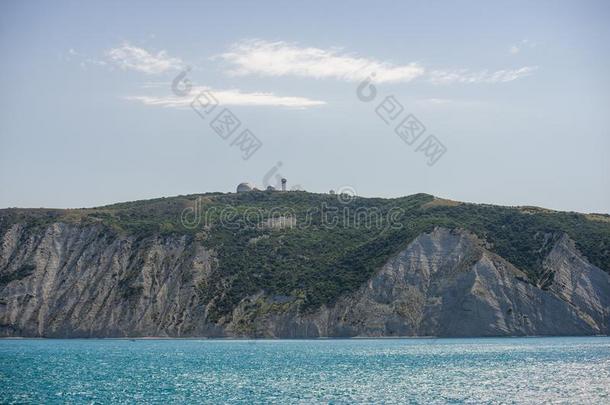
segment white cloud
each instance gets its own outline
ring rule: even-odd
[[[516,69],[507,69],[492,71],[485,70],[474,72],[466,69],[456,70],[438,70],[428,71],[422,66],[416,63],[405,65],[396,65],[386,62],[345,54],[335,49],[323,49],[311,47],[303,47],[282,41],[272,42],[261,40],[243,40],[232,45],[229,51],[217,56],[231,65],[230,74],[236,75],[293,76],[317,78],[332,78],[351,82],[363,80],[373,73],[375,74],[374,80],[378,83],[391,82],[408,82],[417,78],[424,78],[435,84],[466,83],[500,83],[512,81],[531,74],[537,67],[527,66]],[[531,41],[524,40],[519,43],[520,46],[535,46]],[[519,47],[515,44],[515,52],[519,52]]]
[[[304,97],[286,96],[278,96],[272,93],[255,92],[253,93],[244,93],[236,89],[224,90],[213,90],[206,87],[194,87],[189,96],[184,97],[172,96],[132,96],[124,97],[128,100],[141,102],[147,105],[174,108],[189,108],[191,103],[197,94],[205,90],[210,92],[218,101],[220,105],[229,106],[275,106],[293,108],[304,108],[317,106],[327,104],[323,101],[313,100]]]
[[[93,65],[94,66],[107,66],[107,63],[104,61],[91,58],[87,57],[86,55],[79,52],[73,48],[70,48],[63,56],[64,60],[77,62],[82,69],[87,70],[89,66]]]
[[[472,72],[466,69],[456,70],[435,70],[430,72],[428,80],[434,84],[470,83],[500,83],[509,82],[529,75],[539,67],[535,66],[526,66],[516,69],[509,69],[493,71],[492,72],[485,70],[477,72]]]
[[[335,49],[323,49],[311,47],[302,47],[282,41],[272,42],[261,40],[245,40],[232,45],[229,51],[217,56],[235,67],[228,72],[235,75],[245,75],[254,74],[266,76],[294,76],[318,78],[333,78],[350,82],[363,80],[374,72],[376,82],[408,82],[424,74],[424,68],[414,62],[407,65],[395,65],[390,63],[344,54]]]
[[[425,105],[439,106],[442,105],[453,104],[455,100],[443,98],[426,98],[428,99],[424,99],[418,100],[418,104]]]
[[[511,45],[509,49],[509,53],[513,54],[517,54],[518,53],[524,48],[532,48],[536,47],[536,43],[531,41],[527,39],[523,39],[516,44]]]
[[[142,48],[137,47],[125,42],[119,47],[108,50],[106,54],[109,61],[123,70],[133,70],[149,74],[157,74],[172,70],[179,69],[183,64],[181,59],[169,56],[166,51],[161,51],[155,54],[148,51]]]

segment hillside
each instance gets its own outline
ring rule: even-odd
[[[550,211],[533,207],[508,207],[454,202],[423,194],[394,199],[362,198],[300,192],[254,192],[238,194],[211,193],[123,203],[88,209],[0,209],[0,334],[7,336],[131,336],[154,335],[181,336],[301,336],[569,334],[608,333],[610,254],[610,216]],[[443,317],[460,318],[457,313],[447,314],[449,302],[464,304],[473,294],[486,305],[475,313],[463,310],[466,321],[448,330]],[[511,321],[518,305],[529,321]]]

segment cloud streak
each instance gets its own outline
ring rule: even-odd
[[[196,95],[203,91],[209,91],[218,101],[221,105],[230,106],[270,106],[303,109],[327,104],[324,101],[314,100],[303,97],[291,96],[278,96],[272,93],[262,92],[244,93],[237,89],[223,90],[213,90],[207,87],[194,87],[189,96],[184,97],[174,96],[127,96],[125,99],[142,103],[146,105],[173,108],[190,108],[190,105]]]
[[[520,53],[522,49],[526,48],[532,48],[536,47],[536,43],[531,41],[527,39],[523,39],[517,43],[510,46],[509,49],[509,53],[513,55]]]
[[[439,85],[458,83],[474,84],[479,83],[503,83],[513,81],[530,75],[539,68],[536,66],[526,66],[516,69],[507,69],[494,71],[482,70],[484,71],[473,72],[466,69],[454,70],[435,70],[430,72],[428,79],[431,83]]]
[[[330,78],[351,82],[361,81],[375,71],[375,81],[379,83],[390,82],[408,82],[425,74],[425,69],[414,62],[407,65],[396,65],[386,62],[345,54],[335,49],[327,50],[311,47],[301,47],[284,41],[270,42],[262,40],[245,40],[233,44],[228,52],[216,56],[232,66],[229,73],[233,75],[290,76],[307,77],[319,79]]]
[[[221,59],[230,66],[227,74],[239,76],[253,75],[278,77],[283,76],[291,76],[321,79],[335,79],[350,82],[356,82],[366,79],[373,73],[375,83],[388,83],[409,82],[416,79],[422,79],[436,85],[459,83],[479,84],[484,83],[501,83],[513,81],[532,74],[538,67],[528,66],[512,69],[474,71],[466,69],[446,69],[428,70],[417,62],[404,65],[395,65],[387,62],[345,54],[336,49],[325,49],[299,46],[295,44],[282,41],[271,42],[262,40],[242,40],[232,45],[228,51],[213,58]]]
[[[181,59],[169,56],[166,51],[160,51],[155,54],[142,48],[137,47],[125,42],[118,47],[110,49],[106,52],[106,56],[109,62],[118,67],[124,70],[132,70],[148,74],[158,74],[173,70],[179,69],[183,64]]]

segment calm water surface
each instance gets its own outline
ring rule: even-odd
[[[349,340],[267,340],[259,341],[176,340],[0,340],[0,403],[91,403],[126,402],[293,403],[406,403],[528,403],[553,402],[610,404],[610,337],[586,338],[411,339]]]

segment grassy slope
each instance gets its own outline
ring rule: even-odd
[[[565,231],[575,240],[580,251],[595,265],[610,273],[610,217],[606,215],[587,215],[539,209],[456,203],[421,194],[395,199],[359,198],[348,204],[341,204],[335,196],[302,192],[278,193],[256,192],[236,195],[216,193],[165,198],[116,204],[97,208],[73,210],[17,209],[0,210],[0,233],[14,222],[23,222],[32,228],[58,221],[83,224],[104,224],[110,234],[127,234],[142,239],[152,235],[188,234],[214,250],[218,259],[211,283],[201,286],[201,293],[206,301],[215,298],[212,318],[226,314],[243,296],[263,290],[272,295],[292,295],[302,297],[304,308],[314,308],[358,287],[392,255],[418,235],[437,226],[468,229],[486,240],[494,251],[528,273],[534,282],[540,273],[542,260],[552,247],[554,240]],[[229,206],[242,214],[257,208],[267,216],[272,208],[297,217],[297,224],[309,224],[289,229],[274,229],[252,225],[259,220],[252,214],[247,224],[242,215],[224,218],[224,226],[219,225],[220,210]],[[184,209],[193,206],[198,199],[201,203],[199,212],[208,219],[192,229],[183,227],[179,219]],[[401,213],[398,219],[402,227],[391,228],[386,221],[377,226],[365,226],[362,210],[369,209],[368,219],[387,218],[388,211],[399,208]],[[322,225],[319,211],[323,206],[330,218],[336,218],[340,225],[332,228]]]

